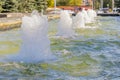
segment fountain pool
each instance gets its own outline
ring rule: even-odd
[[[120,78],[120,29],[120,25],[119,20],[120,22],[120,17],[99,17],[97,18],[100,24],[96,23],[88,25],[91,26],[98,26],[98,28],[90,28],[92,29],[83,28],[75,30],[78,35],[75,39],[60,39],[53,37],[57,33],[56,22],[60,21],[58,20],[53,20],[49,22],[50,27],[49,30],[49,38],[51,42],[51,49],[54,55],[58,57],[57,61],[44,62],[36,63],[24,63],[12,62],[0,63],[0,79],[3,80],[14,80],[119,80]],[[21,37],[20,29],[16,29],[12,30],[3,32],[0,32],[0,54],[2,58],[5,54],[13,54],[18,53],[22,42]]]

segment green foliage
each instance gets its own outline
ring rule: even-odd
[[[1,0],[0,3],[0,12],[26,12],[24,13],[32,12],[30,11],[37,9],[35,10],[41,11],[46,9],[47,7],[47,0]]]
[[[48,7],[53,7],[54,5],[54,0],[0,0],[0,12],[23,12],[27,13],[33,11],[31,10],[35,10],[35,9],[39,11],[39,12],[46,9]],[[56,0],[57,2],[57,6],[67,6],[65,5],[72,6],[81,6],[82,2],[82,0]],[[111,8],[112,4],[112,0],[104,0],[104,5],[102,6],[107,7]],[[100,7],[100,0],[94,0],[94,7],[95,9],[99,9]],[[120,7],[120,0],[115,0],[115,7]]]
[[[103,0],[103,7],[106,8],[107,7],[112,8],[112,0]],[[101,0],[94,0],[95,3],[94,4],[95,9],[99,9],[101,4],[100,1]],[[114,0],[115,2],[115,7],[120,7],[120,0]]]
[[[1,0],[0,3],[0,13],[3,9],[2,7],[3,3],[3,0]]]
[[[13,8],[14,3],[13,2],[12,0],[5,0],[3,6],[2,4],[3,12],[11,12]]]
[[[35,0],[35,9],[37,9],[39,11],[45,10],[47,7],[47,0]]]
[[[100,7],[100,0],[94,0],[94,7],[95,9],[99,9]]]
[[[47,3],[48,7],[53,7],[54,5],[54,0],[47,0]]]
[[[120,0],[115,0],[115,7],[119,7],[120,9]]]
[[[109,8],[113,7],[112,6],[112,0],[104,0],[103,7],[106,8],[108,7]]]
[[[57,5],[60,6],[66,6],[67,5],[72,6],[77,5],[75,6],[80,6],[82,4],[82,0],[57,0]]]
[[[69,0],[69,5],[81,6],[82,2],[82,0]]]
[[[62,6],[69,5],[69,0],[58,0],[57,3],[58,6]]]

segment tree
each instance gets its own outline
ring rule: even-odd
[[[54,0],[47,0],[47,3],[48,7],[53,7],[54,5]]]
[[[82,2],[82,0],[69,0],[69,5],[76,6],[81,6]]]
[[[13,8],[14,4],[12,0],[5,0],[4,4],[2,5],[3,11],[4,12],[11,12],[14,7]]]
[[[104,0],[103,7],[106,8],[112,8],[112,0]]]
[[[94,0],[94,8],[97,9],[101,8],[101,0]]]
[[[1,0],[0,3],[0,12],[2,12],[3,8],[2,9],[3,1],[4,0]]]
[[[48,4],[47,3],[48,0],[5,0],[0,0],[0,12],[23,12],[27,13],[32,11],[36,9],[36,10],[40,11],[44,10],[45,12],[45,8],[46,9]],[[52,2],[54,1],[49,0],[50,1],[51,1],[50,4],[51,5],[55,4]]]
[[[82,4],[82,0],[57,0],[57,5],[60,6],[67,6],[65,5],[72,6],[80,6]]]
[[[69,0],[57,0],[57,5],[60,6],[64,6],[69,5]]]
[[[47,7],[47,0],[35,0],[35,9],[36,9],[41,12],[43,9],[45,11]]]
[[[115,7],[116,7],[120,8],[120,0],[115,0]]]

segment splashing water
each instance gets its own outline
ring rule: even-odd
[[[95,11],[91,9],[88,9],[87,12],[91,22],[94,22],[96,20],[94,19],[97,15]]]
[[[85,28],[85,23],[84,14],[82,12],[78,12],[77,14],[73,19],[73,28]]]
[[[80,34],[73,40],[67,39],[61,40],[63,39],[51,38],[51,48],[54,53],[56,52],[60,52],[63,54],[56,54],[58,59],[60,60],[52,62],[54,61],[48,63],[44,62],[30,64],[24,63],[16,63],[18,62],[12,63],[0,63],[0,80],[8,80],[8,78],[11,80],[40,80],[38,79],[45,80],[120,80],[120,31],[120,25],[119,21],[120,21],[119,17],[98,17],[98,19],[101,24],[98,29],[77,29],[76,33]],[[1,32],[0,36],[0,54],[4,54],[7,53],[2,51],[8,51],[9,55],[10,53],[18,52],[14,48],[18,47],[15,45],[20,44],[21,39],[20,36],[21,34],[19,29],[15,30],[12,30],[4,32]],[[56,28],[56,22],[59,20],[52,20],[48,23],[52,24],[50,28],[49,34],[50,36],[56,33],[53,33]],[[2,48],[1,47],[4,46],[4,49]],[[14,52],[13,51],[12,49],[14,49]]]
[[[61,11],[60,18],[60,20],[58,24],[58,28],[57,31],[58,29],[57,36],[68,37],[66,38],[70,37],[73,37],[75,34],[74,30],[72,28],[72,20],[68,12],[69,11]]]
[[[10,57],[10,60],[14,61],[18,61],[29,62],[27,63],[32,62],[36,62],[50,60],[55,58],[56,57],[52,55],[50,48],[50,41],[47,36],[48,28],[48,23],[47,16],[39,16],[39,13],[37,11],[33,11],[30,17],[26,16],[25,15],[22,19],[22,24],[21,28],[22,32],[22,45],[20,51],[20,53],[14,56]]]
[[[82,13],[84,14],[85,22],[86,23],[90,23],[90,19],[86,10],[83,8]]]

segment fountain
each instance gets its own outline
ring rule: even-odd
[[[73,19],[73,28],[85,28],[85,16],[82,12],[78,12],[77,14]]]
[[[97,15],[95,11],[91,9],[88,9],[87,12],[91,22],[94,22],[96,20],[94,19]]]
[[[86,10],[85,9],[84,7],[82,10],[83,15],[84,13],[85,23],[90,23],[90,19]]]
[[[21,28],[5,31],[0,32],[0,55],[1,53],[0,60],[0,80],[5,80],[9,78],[11,80],[40,80],[38,79],[45,80],[97,80],[119,80],[120,78],[120,43],[120,34],[119,36],[120,30],[120,21],[119,17],[98,17],[97,19],[101,25],[96,24],[96,20],[94,25],[100,27],[99,29],[80,29],[76,30],[77,35],[78,34],[77,38],[71,40],[67,38],[63,40],[51,37],[51,36],[55,35],[56,29],[56,22],[59,20],[51,20],[49,21],[50,27],[49,35],[51,38],[51,48],[54,53],[59,53],[61,54],[56,54],[58,59],[57,61],[48,62],[44,62],[44,61],[52,59],[54,59],[54,54],[53,56],[50,50],[50,42],[47,36],[47,30],[48,26],[47,17],[45,16],[39,16],[38,12],[33,12],[33,14],[29,17],[27,16],[23,17],[22,22],[22,28]],[[2,55],[6,55],[4,54],[9,54],[7,62],[1,62]],[[21,39],[20,35],[22,30],[22,40],[23,44],[19,47],[19,44],[21,44]],[[12,54],[13,53],[18,53],[18,48],[20,48],[20,52],[16,55]],[[26,63],[18,63],[23,60]],[[89,24],[86,24],[90,27],[93,23]],[[60,24],[62,25],[63,24],[65,20]],[[33,62],[32,64],[27,62]],[[15,61],[19,61],[19,62],[13,62]],[[43,61],[41,62],[39,64],[39,61]]]
[[[61,36],[66,38],[71,37],[72,37],[76,34],[75,33],[72,28],[72,19],[71,19],[69,14],[68,11],[61,11],[60,18],[60,22],[59,20],[57,31],[58,29],[57,36]]]
[[[94,18],[98,16],[97,15],[96,11],[93,10],[94,16]]]
[[[29,62],[27,63],[32,62],[36,62],[50,60],[55,58],[51,52],[50,47],[50,41],[47,36],[48,28],[48,23],[47,16],[39,16],[38,12],[37,11],[33,11],[30,17],[28,16],[24,16],[22,19],[22,24],[21,28],[22,32],[22,45],[20,51],[20,53],[14,56],[10,57],[10,60],[14,61],[18,61]]]

